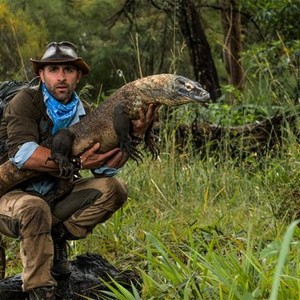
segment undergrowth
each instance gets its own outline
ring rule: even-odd
[[[144,283],[140,294],[135,286],[132,292],[127,291],[120,285],[110,286],[112,292],[105,292],[103,297],[110,299],[260,299],[298,299],[300,293],[299,270],[300,232],[294,220],[299,208],[299,149],[294,139],[286,140],[279,155],[267,155],[259,159],[254,156],[247,160],[230,159],[222,160],[212,154],[201,160],[196,152],[192,151],[192,145],[188,145],[183,152],[176,148],[175,135],[162,135],[162,152],[156,161],[146,155],[142,164],[129,161],[117,177],[128,183],[129,191],[128,200],[124,207],[115,213],[111,219],[95,228],[92,234],[85,240],[71,242],[71,258],[86,252],[99,253],[120,269],[134,269],[141,277]],[[21,271],[21,265],[18,256],[18,241],[8,240],[7,245],[7,276]]]
[[[137,165],[130,161],[118,176],[129,185],[129,197],[126,205],[104,224],[98,226],[86,241],[79,241],[74,244],[74,255],[88,250],[100,253],[120,267],[136,270],[143,280],[143,287],[141,295],[121,293],[122,287],[117,291],[111,286],[112,292],[106,295],[108,299],[298,299],[300,289],[299,278],[299,240],[300,232],[296,223],[292,223],[297,211],[299,169],[298,164],[299,154],[293,140],[278,156],[267,156],[258,162],[254,157],[252,163],[233,160],[219,161],[212,156],[204,160],[199,159],[195,153],[177,153],[169,136],[169,144],[156,161],[152,161],[150,157],[146,157],[143,164]]]

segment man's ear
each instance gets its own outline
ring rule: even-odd
[[[77,82],[78,84],[81,79],[82,75],[82,71],[80,70],[78,70]]]
[[[41,69],[39,71],[39,75],[41,79],[42,82],[44,82],[44,72],[43,71],[45,70]]]

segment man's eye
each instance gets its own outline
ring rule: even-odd
[[[69,73],[72,73],[76,71],[76,68],[72,66],[68,66],[64,68],[65,71]]]
[[[49,70],[51,72],[56,72],[59,68],[54,66],[52,67],[50,67]]]

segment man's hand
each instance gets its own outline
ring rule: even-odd
[[[144,135],[149,127],[153,122],[155,117],[155,109],[153,104],[150,104],[145,114],[141,108],[138,109],[138,116],[139,118],[135,120],[132,120],[132,125],[133,135],[141,136],[145,136]]]
[[[103,165],[106,165],[107,167],[114,168],[121,168],[124,163],[124,158],[123,156],[125,155],[121,150],[120,148],[115,148],[107,152],[101,154],[96,152],[100,149],[100,143],[98,142],[92,147],[81,155],[81,160],[82,168],[85,169],[92,169],[97,168]]]

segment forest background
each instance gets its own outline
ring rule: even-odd
[[[246,157],[229,157],[225,149],[220,148],[217,157],[208,151],[201,155],[188,143],[179,152],[176,146],[176,130],[182,122],[190,124],[197,114],[212,123],[224,126],[234,126],[265,119],[280,111],[291,110],[298,112],[300,85],[300,29],[299,25],[300,7],[299,0],[221,0],[217,1],[205,0],[122,0],[0,0],[0,80],[30,80],[34,75],[29,58],[40,58],[48,42],[67,40],[77,44],[80,55],[91,65],[91,72],[80,84],[83,95],[96,105],[125,83],[143,76],[161,73],[176,73],[198,81],[211,93],[212,102],[207,108],[189,106],[170,112],[171,118],[165,121],[160,135],[162,152],[158,160],[154,162],[149,157],[140,165],[129,162],[119,176],[128,182],[130,192],[127,205],[110,220],[96,229],[89,239],[72,243],[73,256],[88,251],[98,252],[122,267],[136,268],[144,279],[141,299],[298,299],[300,294],[299,257],[300,244],[297,238],[300,234],[295,217],[299,208],[299,148],[297,138],[286,129],[286,138],[278,151],[259,157],[254,153]],[[21,270],[20,264],[14,259],[19,245],[10,241],[7,254],[10,261],[7,271],[10,275]],[[109,297],[120,299],[137,299],[137,295],[129,295],[119,287],[119,291],[113,290]]]

